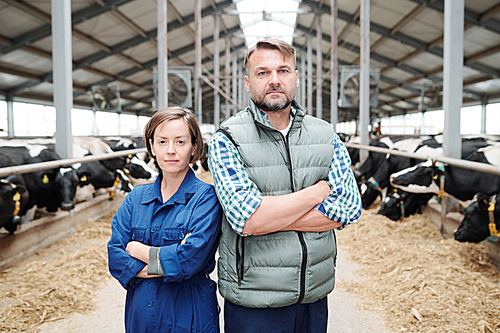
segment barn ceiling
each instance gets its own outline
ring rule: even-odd
[[[123,112],[145,115],[153,113],[153,69],[157,63],[156,0],[72,0],[72,44],[74,95],[74,105],[92,105],[92,85],[119,85]],[[424,105],[429,108],[439,108],[440,94],[442,89],[444,0],[372,0],[370,29],[371,65],[380,68],[378,105],[370,110],[373,116],[395,115],[418,111],[424,94]],[[0,0],[0,94],[6,99],[18,97],[52,100],[52,77],[51,0]],[[485,98],[500,98],[500,0],[465,0],[464,53],[463,85],[464,89],[464,102],[479,102]],[[240,61],[244,56],[245,42],[239,18],[235,15],[236,5],[232,0],[202,0],[202,54],[203,74],[213,83],[214,18],[220,18],[220,37],[219,42],[221,73],[224,73],[226,43],[230,43],[231,53],[236,52]],[[168,35],[169,67],[194,66],[195,27],[194,22],[195,0],[169,0],[168,5]],[[323,0],[301,0],[299,7],[293,41],[298,53],[297,64],[307,49],[308,38],[313,40],[313,65],[316,69],[316,21],[320,19],[322,32],[321,49],[323,61],[321,65],[324,75],[330,70],[330,2]],[[357,65],[359,61],[359,1],[338,0],[339,65]],[[213,122],[213,88],[203,81],[203,123]],[[322,83],[323,99],[323,118],[330,119],[330,81],[327,77]],[[358,110],[340,108],[339,121],[351,120],[357,116]],[[272,19],[272,15],[263,15],[263,19]]]

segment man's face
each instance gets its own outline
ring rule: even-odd
[[[245,75],[245,84],[247,92],[251,93],[251,98],[259,109],[270,112],[277,111],[282,111],[288,108],[293,100],[299,83],[298,78],[298,74],[294,67],[293,57],[285,58],[279,50],[269,49],[263,49],[261,50],[256,50],[250,57],[248,61],[249,68],[247,77]]]

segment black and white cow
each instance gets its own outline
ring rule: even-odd
[[[120,190],[126,193],[130,192],[134,188],[122,169],[118,168],[110,170],[105,164],[100,161],[93,161],[91,162],[73,164],[72,167],[82,176],[80,179],[81,183],[78,189],[75,201],[78,202],[84,201],[95,194],[96,190],[105,189],[108,193],[111,199],[117,190]],[[73,145],[73,157],[83,157],[93,155],[86,147],[82,147],[77,140]],[[94,149],[98,154],[104,154],[106,153],[95,149],[95,146]],[[114,164],[108,163],[108,166]],[[86,144],[88,148],[89,144]],[[93,138],[90,139],[92,142]]]
[[[394,221],[396,221],[415,214],[421,206],[426,205],[430,199],[435,195],[431,193],[425,193],[421,194],[411,193],[398,189],[394,189],[394,191],[386,196],[381,202],[381,206],[377,214],[383,215]]]
[[[149,183],[154,182],[159,172],[147,165],[144,159],[144,153],[141,158],[136,154],[127,156],[124,156],[125,160],[125,164],[123,170],[130,180],[134,187]],[[109,137],[102,140],[111,147],[110,148],[114,151],[120,151],[140,148],[135,140],[117,137]]]
[[[360,185],[360,192],[361,194],[363,207],[368,208],[375,200],[379,195],[383,201],[389,186],[390,175],[396,172],[407,168],[417,163],[416,160],[396,155],[386,154],[384,158],[380,163],[375,173],[366,181],[362,181]],[[392,149],[407,152],[421,154],[423,150],[427,150],[428,146],[423,144],[422,140],[411,138],[409,139],[401,140],[394,142]],[[416,152],[415,149],[419,149]],[[429,152],[423,152],[426,154]]]
[[[399,188],[398,194],[389,194],[382,203],[382,206],[378,213],[391,218],[401,213],[400,204],[403,198],[407,205],[403,204],[405,208],[406,216],[414,214],[420,206],[428,203],[424,200],[430,200],[435,193],[417,193],[407,192]],[[416,153],[422,156],[426,156],[431,159],[443,156],[442,139],[442,135],[439,135],[423,141],[421,145],[417,148]],[[490,145],[489,141],[482,137],[471,137],[462,138],[462,157],[468,156],[473,153],[478,149]],[[450,195],[447,201],[447,211],[454,211],[461,212],[464,208],[464,203],[457,200]],[[426,165],[425,161],[420,165]],[[406,172],[401,170],[401,173]],[[406,170],[412,170],[411,168]]]
[[[488,195],[492,195],[496,193],[500,193],[500,176],[493,174],[466,169],[449,165],[443,166],[438,163],[434,165],[429,161],[425,162],[391,175],[391,183],[395,187],[414,193],[430,193],[439,194],[440,188],[440,178],[444,175],[444,191],[462,201],[471,200],[477,192],[482,192]],[[500,145],[494,145],[480,148],[475,152],[466,157],[465,160],[500,166]]]
[[[60,208],[64,210],[71,210],[74,206],[74,194],[78,180],[77,174],[70,168],[62,169],[56,168],[46,170],[36,171],[24,174],[22,174],[29,194],[29,201],[21,213],[21,216],[25,214],[27,210],[35,206],[39,208],[45,208],[49,212],[55,212]],[[13,141],[9,147],[3,141],[0,149],[0,153],[7,155],[11,158],[15,165],[20,165],[60,160],[60,157],[52,150],[43,145],[35,145],[23,142],[21,147],[17,141]],[[73,185],[73,189],[69,188]]]
[[[465,209],[464,217],[458,229],[455,231],[454,236],[455,240],[462,242],[470,242],[477,243],[484,240],[490,236],[490,231],[489,224],[490,222],[488,209],[492,201],[492,196],[482,193],[478,193],[475,197],[473,202]],[[496,202],[494,206],[493,215],[493,223],[495,223],[495,228],[497,232],[500,231],[500,194],[496,194],[494,197]]]
[[[12,175],[1,179],[0,180],[0,228],[3,227],[11,234],[15,233],[19,228],[22,210],[25,210],[29,199],[29,193],[25,185],[24,179],[22,175]],[[15,166],[15,163],[6,155],[0,153],[0,168]]]
[[[389,156],[389,154],[370,151],[367,158],[359,168],[354,169],[354,174],[356,180],[359,186],[362,181],[366,180],[373,176],[378,169],[382,164]],[[406,148],[400,142],[406,140],[402,137],[385,137],[378,139],[372,139],[369,144],[370,146],[388,149],[397,149],[401,150],[406,151]],[[408,143],[413,140],[414,139],[406,139]],[[420,141],[416,142],[417,146]]]

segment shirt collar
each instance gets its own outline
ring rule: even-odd
[[[196,181],[197,178],[191,168],[189,168],[187,173],[179,188],[175,194],[164,203],[172,204],[174,203],[185,204],[196,192],[198,187],[198,183]],[[160,201],[161,204],[163,204],[161,197],[161,183],[163,175],[161,171],[152,187],[144,195],[141,204],[147,204],[156,199]]]

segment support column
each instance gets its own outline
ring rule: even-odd
[[[460,114],[463,98],[463,47],[464,43],[463,39],[464,35],[464,0],[445,0],[444,7],[444,43],[443,62],[444,66],[443,71],[443,105],[445,113],[444,124],[444,136],[443,141],[444,155],[448,157],[461,158]]]
[[[426,134],[426,130],[425,117],[425,112],[422,112],[421,115],[421,122],[420,135],[422,135]]]
[[[486,132],[486,107],[488,103],[488,95],[486,94],[484,94],[482,99],[481,110],[481,134],[485,134]]]
[[[237,75],[237,52],[233,52],[232,74],[232,95],[233,99],[237,104],[238,100],[238,94]],[[233,115],[237,113],[238,111],[238,107],[236,104],[232,113]]]
[[[229,80],[230,74],[230,45],[229,38],[226,38],[225,67],[225,91],[228,96],[230,96],[230,78]],[[228,119],[231,115],[231,111],[230,102],[226,97],[226,102],[225,119]]]
[[[307,39],[307,114],[312,115],[313,113],[312,109],[313,107],[312,99],[313,93],[313,76],[312,55],[312,38],[308,34]]]
[[[331,97],[330,118],[330,122],[333,127],[334,131],[338,122],[338,30],[337,26],[338,20],[338,0],[330,0],[331,14],[331,52],[330,59],[331,81]]]
[[[8,138],[14,138],[14,118],[13,105],[13,101],[12,97],[8,97],[6,101],[7,103],[7,124]]]
[[[300,99],[299,103],[304,107],[306,106],[306,98],[306,72],[307,74],[306,67],[306,52],[302,50],[301,57],[301,65],[299,77],[300,77],[300,82],[299,86],[301,94],[300,95]]]
[[[167,35],[167,0],[157,0],[157,38],[158,60],[157,70],[158,78],[158,109],[161,110],[168,107],[168,58]]]
[[[215,86],[219,88],[221,87],[220,81],[220,77],[219,52],[220,54],[219,47],[219,20],[217,15],[214,15],[214,75],[214,82]],[[220,119],[220,96],[217,90],[218,89],[214,89],[214,117],[213,121],[214,121],[215,130],[219,129]]]
[[[73,104],[72,58],[72,41],[71,2],[64,0],[51,0],[52,48],[53,86],[53,98],[56,111],[55,149],[57,154],[63,159],[72,157],[73,153],[72,149],[73,141],[71,123],[71,111]]]
[[[238,62],[238,80],[237,78],[238,84],[238,103],[239,105],[243,105],[243,92],[245,88],[245,83],[243,77],[243,61],[239,61],[241,62]]]
[[[360,20],[361,29],[360,34],[360,100],[359,115],[361,143],[363,145],[369,145],[369,138],[368,127],[370,119],[369,115],[370,113],[370,105],[369,107],[370,99],[369,92],[370,88],[369,84],[370,58],[370,0],[360,0],[361,2],[360,11],[361,9]],[[360,150],[360,162],[363,163],[368,156],[368,151],[364,150]]]
[[[195,110],[197,117],[199,126],[201,126],[203,118],[202,115],[202,94],[201,81],[202,72],[201,70],[202,50],[201,15],[201,0],[196,0],[195,5],[195,69]]]
[[[317,81],[316,100],[316,117],[322,120],[322,61],[323,63],[322,54],[322,50],[321,46],[322,38],[321,19],[321,15],[322,14],[318,13],[316,22],[317,38],[316,36],[317,42],[316,53],[317,59],[317,63],[316,70],[317,76],[316,83]]]
[[[94,136],[98,136],[99,134],[99,132],[97,124],[97,111],[95,110],[93,110],[93,122],[92,135]]]

